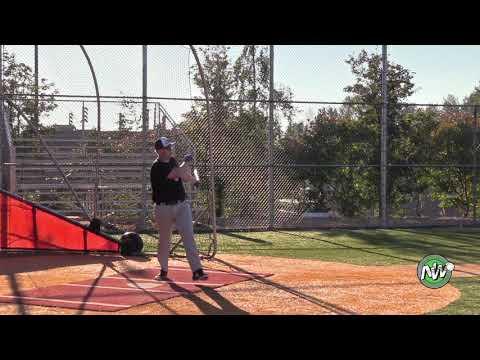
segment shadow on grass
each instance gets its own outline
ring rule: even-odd
[[[480,314],[480,303],[479,299],[480,281],[480,277],[469,277],[465,278],[455,278],[449,283],[460,290],[461,294],[460,298],[441,309],[428,313],[428,315],[476,315]]]
[[[474,276],[480,276],[480,273],[471,272],[471,271],[460,270],[456,268],[454,271],[455,272],[467,274]]]
[[[417,262],[418,259],[407,258],[393,255],[385,254],[368,249],[364,248],[351,246],[347,245],[337,242],[309,236],[296,234],[292,233],[279,231],[279,233],[286,234],[293,236],[324,242],[333,245],[346,249],[358,251],[379,256],[386,257],[399,260],[410,262]],[[329,235],[333,237],[336,236],[342,236],[340,235]],[[417,249],[417,245],[412,248]],[[378,241],[374,244],[378,245]],[[368,237],[365,238],[369,239]]]
[[[443,236],[440,234],[421,232],[410,230],[400,229],[395,231],[400,235],[392,235],[382,230],[377,230],[377,233],[374,234],[361,231],[353,231],[347,235],[365,242],[375,244],[381,244],[387,247],[394,243],[402,247],[417,248],[422,249],[430,247],[438,247],[457,250],[456,249],[467,247],[471,249],[476,247],[470,243],[458,240],[458,242],[468,245],[459,245],[445,244],[448,243],[457,242],[457,235],[456,233],[450,234],[455,238],[447,239],[445,238],[446,234]],[[430,238],[422,238],[422,235],[428,235]],[[431,238],[433,235],[434,239]]]
[[[258,239],[253,238],[241,235],[237,233],[218,233],[221,235],[226,237],[230,237],[238,239],[256,243],[261,244],[265,244],[269,245],[273,244],[269,241]]]
[[[419,233],[410,230],[411,238],[403,237],[400,239],[396,239],[392,236],[381,232],[378,236],[385,237],[386,240],[398,243],[404,245],[404,249],[413,249],[415,254],[411,254],[420,258],[436,252],[440,255],[444,256],[453,261],[465,263],[474,263],[480,261],[480,248],[472,248],[464,249],[450,245],[446,245],[441,243],[437,244],[430,241],[426,242],[419,241]],[[357,232],[351,235],[353,237],[359,239],[367,243],[378,243],[377,239],[370,237],[368,234]]]
[[[399,229],[396,231],[404,232],[418,237],[424,234],[435,237],[443,241],[456,242],[466,244],[473,247],[480,246],[480,235],[476,236],[466,236],[466,234],[461,232],[450,231],[443,233],[430,232],[421,230],[422,231],[417,231],[409,229]],[[445,239],[447,234],[455,239]],[[474,243],[478,241],[479,243]]]
[[[382,231],[374,234],[357,231],[343,232],[328,232],[322,233],[322,237],[318,237],[308,236],[304,234],[297,234],[288,232],[279,231],[279,233],[302,238],[325,242],[337,246],[375,255],[395,259],[411,262],[416,262],[427,255],[437,252],[453,261],[468,263],[469,262],[480,262],[480,249],[462,249],[454,246],[439,244],[435,244],[431,242],[423,243],[418,240],[410,240],[406,237],[399,238]],[[338,242],[332,241],[337,237],[347,236],[353,239],[362,241],[364,243],[376,246],[383,246],[385,250],[397,251],[402,250],[410,254],[406,256],[411,256],[416,258],[408,258],[403,255],[398,255],[386,254],[359,247],[351,246]],[[326,240],[325,237],[329,238],[333,240]],[[412,234],[418,236],[414,231]]]

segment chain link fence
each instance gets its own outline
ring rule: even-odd
[[[209,89],[210,119],[207,115],[205,96],[197,67],[188,46],[147,46],[148,56],[142,60],[142,46],[86,46],[96,72],[100,90],[101,124],[99,141],[95,90],[88,67],[78,46],[38,46],[36,57],[34,46],[3,46],[3,96],[16,104],[41,127],[42,135],[89,213],[98,212],[98,216],[126,229],[153,228],[149,170],[154,159],[153,142],[159,136],[172,137],[176,142],[175,155],[180,161],[185,154],[192,153],[202,180],[198,188],[187,187],[197,231],[211,232],[214,212],[217,229],[339,228],[358,227],[469,225],[477,222],[477,107],[467,102],[430,105],[404,103],[410,81],[403,68],[389,62],[383,79],[382,46],[356,46],[357,56],[329,45],[316,54],[333,55],[331,68],[316,67],[314,57],[296,72],[297,65],[286,61],[296,52],[308,52],[308,47],[234,46],[227,50],[221,46],[197,47]],[[16,191],[27,198],[83,221],[85,217],[50,158],[30,129],[13,110],[8,120],[16,150]],[[301,84],[318,75],[319,88],[309,92]],[[329,93],[323,82],[336,80],[337,92]],[[387,149],[382,155],[382,139],[386,139]],[[387,97],[380,92],[385,79]],[[349,77],[349,67],[358,72]],[[381,134],[384,117],[386,133]],[[386,222],[382,220],[382,210],[386,213]],[[208,246],[208,236],[202,246]]]

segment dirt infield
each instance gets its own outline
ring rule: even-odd
[[[163,314],[421,314],[442,308],[459,298],[461,292],[451,285],[435,290],[424,288],[416,278],[416,265],[396,266],[360,266],[311,260],[231,255],[221,255],[216,260],[203,262],[206,268],[242,272],[274,273],[272,277],[247,281],[215,289],[205,289],[201,292],[121,310],[114,314],[158,315]],[[157,265],[156,257],[125,259],[119,256],[91,255],[9,255],[1,254],[0,259],[0,295],[15,295],[20,291],[110,276],[125,271],[150,268]],[[103,312],[25,305],[20,302],[15,304],[0,303],[0,314],[108,314]],[[453,276],[480,276],[480,265],[457,265]],[[182,259],[170,262],[174,266],[187,266],[186,262]]]

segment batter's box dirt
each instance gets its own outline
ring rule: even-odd
[[[76,286],[88,291],[90,285],[118,287],[116,281],[121,281],[125,289],[118,290],[130,293],[149,292],[153,290],[183,292],[174,297],[160,297],[152,303],[117,309],[115,314],[140,314],[144,315],[175,314],[422,314],[442,308],[459,298],[460,291],[449,284],[440,289],[429,289],[420,284],[417,278],[415,265],[390,266],[359,266],[340,263],[270,257],[230,255],[220,255],[216,260],[203,262],[208,272],[219,271],[240,274],[257,273],[274,275],[268,278],[260,277],[247,281],[232,283],[224,287],[204,286],[196,292],[190,291],[190,284],[177,284],[181,287],[172,289],[170,285],[163,285],[158,288],[144,278],[150,278],[154,267],[158,266],[156,258],[125,258],[118,256],[70,255],[37,255],[16,257],[0,257],[0,294],[15,296],[29,290],[74,283],[88,286]],[[71,309],[33,305],[18,300],[11,304],[0,304],[0,314],[111,314],[111,311],[93,311],[78,305]],[[479,276],[480,266],[456,264],[454,276]],[[139,277],[134,276],[134,284],[120,279],[123,273],[136,274],[144,274]],[[181,260],[171,260],[171,268],[186,268],[188,264]],[[101,300],[108,304],[119,305],[117,301],[107,297]],[[191,282],[189,271],[184,271],[185,281],[178,282]],[[208,281],[216,284],[212,275]],[[126,290],[127,286],[138,290]]]

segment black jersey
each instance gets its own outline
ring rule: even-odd
[[[177,161],[172,157],[168,163],[165,163],[158,160],[155,160],[152,166],[150,175],[152,191],[152,201],[157,204],[162,202],[179,201],[184,201],[186,197],[182,180],[178,178],[178,181],[168,179],[167,177],[173,168],[178,166]]]

